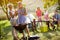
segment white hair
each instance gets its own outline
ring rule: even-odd
[[[19,4],[22,4],[22,2],[20,1],[16,2]]]
[[[13,8],[13,4],[12,3],[8,3],[7,6],[7,7],[12,6]]]

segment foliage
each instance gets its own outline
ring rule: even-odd
[[[60,10],[60,4],[57,8],[57,10]]]
[[[52,6],[57,3],[58,3],[58,0],[42,0],[44,3],[44,8],[47,8]]]
[[[7,36],[8,32],[10,32],[12,30],[11,29],[9,21],[5,20],[4,21],[0,21],[0,28],[1,26],[0,31],[0,40],[3,39],[4,39],[8,38],[8,34]],[[10,29],[10,30],[9,30],[9,29]]]
[[[0,0],[0,5],[5,13],[8,19],[9,19],[9,17],[7,11],[7,4],[9,3],[13,3],[16,7],[16,3],[19,1],[23,1],[21,0]]]
[[[18,1],[23,1],[21,0],[0,0],[0,5],[4,6],[2,5],[10,3],[16,4]]]
[[[58,0],[58,4],[60,5],[60,0]]]

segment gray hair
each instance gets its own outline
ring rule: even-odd
[[[7,7],[12,6],[13,8],[13,4],[12,3],[8,3],[7,6]]]
[[[22,2],[20,1],[18,1],[17,4],[22,4]]]

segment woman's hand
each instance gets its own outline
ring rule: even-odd
[[[11,18],[14,18],[14,15],[10,12],[9,11]]]

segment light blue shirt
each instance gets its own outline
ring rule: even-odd
[[[18,12],[18,24],[25,24],[26,18],[26,16],[22,15],[21,16],[21,12],[23,15],[25,11],[25,8],[21,8],[23,9],[19,9]]]

